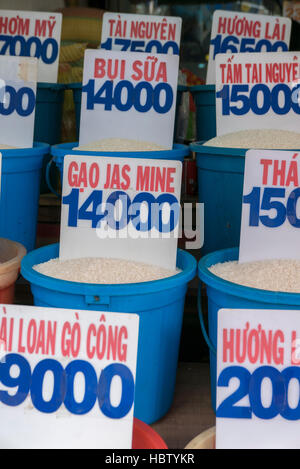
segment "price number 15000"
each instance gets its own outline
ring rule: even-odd
[[[300,218],[297,217],[297,203],[300,196],[300,188],[297,188],[290,192],[290,193],[286,201],[286,188],[281,188],[267,187],[263,189],[259,187],[253,187],[252,191],[243,197],[243,204],[249,204],[249,226],[256,227],[261,223],[265,226],[272,228],[278,227],[284,224],[286,220],[295,228],[300,228]],[[261,211],[269,211],[273,208],[273,217],[268,214],[261,214]],[[280,200],[273,200],[275,199],[282,199]]]

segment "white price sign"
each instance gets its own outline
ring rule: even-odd
[[[56,83],[57,81],[62,20],[62,13],[56,13],[38,12],[11,10],[0,10],[0,55],[5,55],[27,57],[36,57],[38,60],[38,81],[43,82]]]
[[[36,98],[37,64],[37,59],[30,58],[8,57],[0,57],[0,143],[6,145],[23,148],[29,148],[33,146],[34,123]]]
[[[243,196],[239,262],[244,262],[278,258],[279,252],[282,259],[300,259],[300,253],[298,248],[300,223],[298,204],[300,194],[299,165],[300,153],[289,151],[259,150],[249,150],[246,154]]]
[[[79,141],[80,145],[107,138],[120,138],[136,140],[154,143],[171,149],[173,145],[173,139],[175,116],[179,59],[177,55],[150,54],[99,50],[87,50],[85,54],[81,112],[80,135]]]
[[[277,52],[288,51],[289,47],[291,31],[291,22],[290,18],[262,15],[240,12],[216,10],[213,15],[212,29],[209,53],[209,58],[206,84],[212,84],[216,83],[216,73],[215,64],[216,56],[221,53],[236,53],[259,52]]]
[[[106,12],[103,16],[101,45],[101,49],[137,52],[172,54],[179,55],[182,19],[178,17],[155,16]]]
[[[300,83],[300,53],[296,52],[280,53],[219,54],[216,59],[216,101],[217,123],[217,134],[222,135],[230,132],[251,129],[278,129],[299,132],[300,101],[299,97]]]
[[[216,449],[300,449],[299,431],[300,427],[300,403],[299,399],[300,387],[300,321],[299,311],[287,310],[266,310],[220,309],[218,315],[217,379]]]
[[[60,249],[60,259],[91,257],[116,258],[143,262],[175,270],[179,227],[182,163],[177,161],[124,158],[81,156],[65,156],[64,163],[63,192],[61,220]]]
[[[6,423],[0,427],[0,449],[130,449],[132,445],[133,413],[139,317],[134,314],[103,313],[96,311],[88,311],[8,305],[0,305],[0,411],[1,421]]]

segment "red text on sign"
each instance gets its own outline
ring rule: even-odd
[[[35,23],[35,27],[34,34],[36,36],[53,38],[53,32],[56,22],[56,20],[54,16],[50,16],[50,20],[43,20],[37,19]]]
[[[266,22],[264,26],[261,21],[257,20],[253,20],[246,17],[247,16],[241,17],[237,15],[230,17],[219,17],[218,26],[217,30],[218,34],[230,35],[256,38],[264,38],[272,41],[279,40],[285,41],[286,31],[286,24],[280,22],[278,18],[273,22]]]
[[[242,64],[232,64],[228,63],[230,64],[220,64],[221,73],[221,77],[222,83],[231,84],[242,83],[243,80],[242,75]]]
[[[167,66],[166,62],[160,61],[155,56],[149,56],[146,61],[139,60],[135,60],[132,65],[131,79],[134,81],[139,81],[144,80],[148,82],[167,82]],[[96,58],[94,65],[94,78],[105,78],[111,80],[117,79],[124,80],[125,78],[127,63],[124,59],[110,59]]]
[[[250,328],[249,322],[247,322],[244,329],[223,329],[223,342],[222,359],[224,363],[229,362],[245,363],[247,360],[252,364],[260,363],[275,364],[279,365],[284,363],[284,349],[282,345],[284,342],[284,334],[282,330],[268,331],[264,330],[260,324],[259,324],[257,328]]]
[[[142,191],[175,193],[174,182],[174,176],[176,172],[176,168],[166,168],[146,166],[137,166],[137,172],[136,191]]]
[[[296,159],[298,155],[296,152],[293,157],[290,161],[286,160],[278,160],[268,159],[264,158],[259,161],[262,166],[262,184],[265,185],[281,186],[286,187],[292,186],[297,187],[299,186],[298,163]]]
[[[24,326],[23,319],[20,319],[19,325],[18,348],[18,353],[40,354],[45,355],[50,355],[54,356],[56,349],[56,338],[57,324],[56,322],[40,320],[31,319],[25,329]]]
[[[261,28],[262,26],[260,21],[255,21],[247,19],[246,17],[240,18],[236,15],[233,17],[219,17],[218,26],[218,34],[224,34],[248,37],[252,37],[257,38],[261,37]]]
[[[103,324],[97,327],[96,325],[92,324],[88,327],[87,338],[87,342],[86,346],[87,350],[87,355],[89,359],[97,358],[100,360],[104,359],[123,362],[127,361],[127,345],[126,341],[128,338],[128,332],[125,326],[106,326]]]
[[[1,320],[0,325],[0,341],[1,347],[0,352],[6,351],[7,352],[11,352],[12,350],[12,342],[14,330],[14,319],[12,318],[8,319],[7,317],[3,317]]]
[[[68,182],[71,187],[81,188],[80,187],[86,188],[88,187],[95,188],[98,186],[100,177],[100,168],[96,163],[92,163],[88,168],[86,162],[79,164],[73,160],[68,167]]]
[[[122,20],[121,17],[117,20],[112,18],[108,20],[109,26],[109,37],[115,37],[122,38],[129,37],[135,39],[162,40],[160,41],[172,40],[174,41],[176,37],[176,23],[169,23],[165,17],[161,22],[138,20],[132,20],[129,24],[126,20]]]
[[[30,19],[28,18],[21,18],[18,16],[10,18],[6,17],[0,16],[0,34],[20,35],[24,36],[29,35],[30,25]]]
[[[130,166],[126,165],[122,166],[118,164],[113,165],[109,164],[107,166],[106,179],[104,189],[121,189],[125,190],[129,188],[130,184],[130,178],[128,174],[130,171]]]

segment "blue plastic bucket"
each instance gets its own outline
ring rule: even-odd
[[[38,83],[37,87],[36,104],[34,134],[34,140],[51,144],[56,144],[60,142],[62,115],[64,96],[65,85],[61,84],[43,83]]]
[[[59,143],[61,140],[61,130],[63,110],[63,106],[65,85],[48,83],[38,83],[37,86],[36,105],[34,129],[34,141],[49,143],[50,145]],[[46,167],[51,157],[50,155],[46,155],[43,162],[41,186],[41,193],[49,192],[45,177]],[[54,168],[51,171],[51,179],[52,185],[57,186],[57,173]]]
[[[76,129],[76,135],[79,140],[80,117],[81,113],[81,107],[82,87],[82,83],[73,83],[68,86],[67,84],[68,88],[72,90],[75,109]],[[188,87],[183,85],[178,85],[177,90],[176,112],[175,117],[175,127],[174,125],[175,130],[174,135],[176,135],[177,126],[178,118],[178,111],[182,101],[183,93],[188,91]],[[52,142],[57,143],[58,142]]]
[[[178,249],[177,266],[183,271],[170,278],[144,283],[118,285],[102,285],[78,283],[60,280],[45,276],[33,270],[33,266],[59,256],[59,245],[55,244],[38,249],[25,256],[21,265],[21,272],[24,278],[30,282],[35,306],[69,308],[100,311],[108,311],[139,314],[140,319],[135,402],[135,417],[150,425],[166,414],[172,404],[176,374],[185,298],[188,282],[195,277],[197,265],[193,255]]]
[[[218,310],[222,308],[245,309],[279,309],[296,310],[300,309],[300,294],[292,293],[275,292],[246,287],[224,280],[210,272],[208,268],[213,265],[229,261],[238,260],[239,248],[232,248],[214,252],[207,255],[201,259],[198,265],[198,273],[200,280],[204,282],[206,286],[208,301],[208,318],[209,336],[205,329],[201,305],[201,297],[199,293],[198,302],[199,316],[203,334],[210,348],[210,367],[211,387],[212,405],[215,410],[216,406],[216,379],[217,365],[216,360],[217,338]]]
[[[35,246],[40,187],[41,174],[44,156],[49,153],[49,145],[41,143],[35,143],[33,148],[1,150],[2,156],[2,174],[1,187],[0,210],[0,237],[7,238],[20,243],[24,245],[28,251],[32,250]]]
[[[202,141],[190,145],[190,149],[196,153],[198,189],[199,202],[204,204],[204,244],[201,250],[202,255],[221,249],[233,247],[239,245],[241,220],[245,157],[247,149],[204,146]]]
[[[196,137],[198,141],[208,140],[216,136],[216,106],[215,89],[215,85],[199,85],[188,87],[193,97],[195,103],[196,109]]]
[[[63,164],[65,155],[80,155],[103,156],[120,157],[127,158],[125,157],[138,158],[154,159],[171,160],[175,160],[183,162],[184,158],[189,155],[190,151],[188,146],[181,144],[174,144],[172,150],[157,151],[135,152],[113,152],[101,151],[103,152],[95,151],[83,151],[73,150],[74,147],[78,146],[78,143],[74,142],[72,143],[67,143],[63,144],[55,145],[51,147],[51,153],[54,161],[60,172],[61,176],[61,182],[63,179]]]
[[[201,142],[190,145],[191,150],[196,152],[198,180],[198,188],[199,202],[204,204],[204,244],[201,251],[202,255],[221,249],[232,247],[239,245],[241,218],[245,155],[247,150],[218,147],[203,146]]]

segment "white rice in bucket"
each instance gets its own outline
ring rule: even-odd
[[[112,258],[84,258],[61,261],[57,258],[34,266],[34,270],[44,275],[58,279],[81,283],[104,284],[121,284],[138,283],[163,279],[174,275],[180,272],[180,270],[171,271],[161,267],[144,263]]]
[[[244,286],[263,290],[267,290],[277,292],[300,293],[300,260],[281,259],[269,260],[240,263],[233,261],[219,263],[209,267],[209,271],[215,275],[225,280]]]
[[[167,150],[167,148],[150,142],[139,141],[127,139],[117,138],[107,138],[96,141],[73,148],[73,150],[88,151],[98,151],[121,152],[133,152],[156,151],[162,151]]]
[[[222,147],[226,148],[265,149],[282,149],[286,150],[293,149],[300,149],[300,133],[284,130],[255,129],[253,130],[245,130],[226,134],[212,138],[203,144],[205,146]]]

